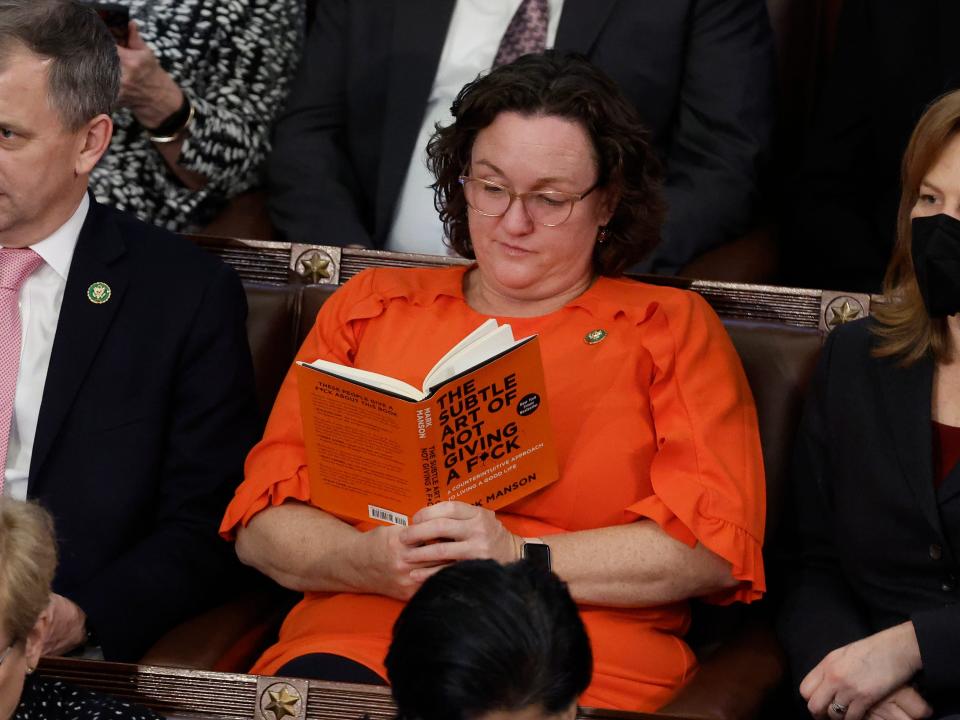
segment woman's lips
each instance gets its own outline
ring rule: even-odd
[[[501,241],[499,244],[505,254],[513,256],[522,256],[530,254],[531,251],[519,246],[514,245],[507,243]]]

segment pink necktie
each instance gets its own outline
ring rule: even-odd
[[[21,343],[21,323],[19,303],[19,290],[22,284],[43,262],[42,258],[29,248],[23,249],[0,248],[0,495],[3,488],[12,416],[20,361]]]
[[[525,54],[543,51],[546,46],[549,12],[548,0],[523,0],[514,15],[500,43],[493,65],[494,68],[509,63]]]

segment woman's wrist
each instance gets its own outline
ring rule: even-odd
[[[172,115],[178,112],[186,99],[185,93],[168,73],[163,72],[163,79],[153,88],[154,92],[144,96],[144,101],[135,104],[131,103],[130,108],[138,122],[146,129],[159,127]]]
[[[890,628],[889,631],[894,636],[897,649],[903,661],[910,669],[912,674],[919,672],[922,668],[923,663],[915,628],[912,621],[908,621],[896,626]]]
[[[183,93],[183,100],[179,108],[169,116],[158,126],[154,128],[145,128],[152,142],[164,144],[173,142],[179,139],[188,131],[194,117],[195,110],[187,96]]]

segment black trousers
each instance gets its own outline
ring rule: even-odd
[[[333,682],[357,683],[383,686],[387,683],[376,673],[365,666],[347,658],[337,655],[325,653],[314,653],[295,658],[281,667],[276,673],[277,676],[311,679]]]

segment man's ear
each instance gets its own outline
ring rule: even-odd
[[[78,176],[89,174],[96,165],[109,146],[110,141],[112,137],[113,127],[112,119],[107,114],[100,114],[93,118],[79,131],[78,136],[82,143],[76,161],[75,172]]]
[[[25,642],[25,656],[27,667],[32,669],[36,667],[41,657],[45,639],[49,628],[50,620],[50,609],[48,605],[41,613],[33,627],[27,635]]]

